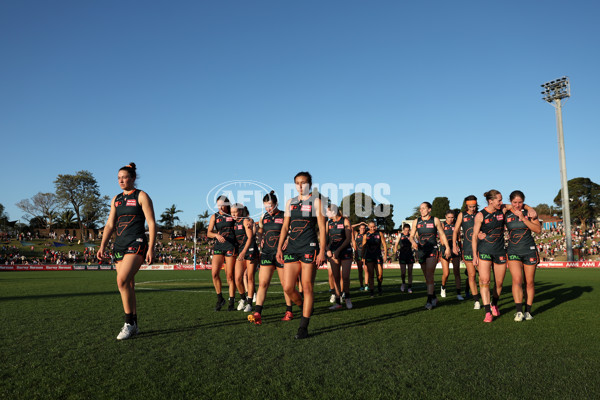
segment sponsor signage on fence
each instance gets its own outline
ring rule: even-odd
[[[79,265],[0,265],[0,271],[44,271],[97,270],[110,270],[115,269],[113,265]],[[570,262],[564,261],[551,261],[549,262],[540,262],[538,265],[539,268],[600,268],[600,261],[574,261]],[[143,265],[140,270],[150,271],[151,270],[161,271],[170,270],[194,270],[194,264],[188,264],[162,265],[155,264],[153,265]],[[396,263],[386,263],[383,268],[390,269],[398,269],[401,267]],[[200,264],[196,264],[196,270],[206,270],[211,268],[211,265]],[[326,269],[328,265],[322,265],[319,269]],[[357,268],[356,264],[352,264],[353,269]],[[413,265],[419,267],[418,262]],[[437,268],[441,268],[441,264],[438,264]]]

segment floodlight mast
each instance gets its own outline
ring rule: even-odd
[[[562,117],[562,99],[566,99],[570,97],[570,84],[567,76],[540,85],[545,89],[542,93],[544,95],[543,99],[555,107],[559,150],[559,159],[561,179],[561,187],[563,218],[563,223],[565,234],[567,253],[567,261],[574,261],[572,244],[571,223],[569,197],[567,176]]]

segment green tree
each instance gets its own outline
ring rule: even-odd
[[[375,203],[371,197],[363,193],[359,192],[357,193],[353,193],[343,198],[340,206],[343,214],[347,216],[350,220],[351,224],[356,224],[356,223],[372,221],[374,217],[374,213]]]
[[[26,213],[25,217],[30,221],[31,226],[31,219],[38,219],[35,223],[36,227],[41,224],[39,227],[46,228],[50,228],[55,222],[57,215],[57,211],[59,207],[59,202],[56,195],[53,193],[43,193],[39,192],[30,199],[24,199],[15,204],[16,206]]]
[[[584,221],[595,218],[600,215],[600,186],[587,178],[580,177],[568,180],[569,202],[571,217],[575,220]],[[553,202],[562,209],[562,195],[560,189]]]
[[[445,217],[446,212],[450,209],[450,203],[448,198],[446,197],[436,197],[433,201],[432,206],[431,215],[440,219],[444,219]]]
[[[56,187],[56,194],[58,199],[64,207],[71,207],[74,211],[82,240],[84,237],[84,220],[83,215],[84,209],[97,206],[101,200],[101,198],[98,184],[92,173],[88,171],[82,170],[73,175],[66,174],[64,175],[60,174],[54,182]]]
[[[74,212],[70,209],[66,209],[61,212],[57,217],[56,222],[57,227],[63,229],[69,229],[77,227],[77,223]]]
[[[173,204],[173,205],[165,209],[165,211],[161,214],[161,218],[160,221],[163,225],[165,229],[172,229],[175,225],[175,221],[179,221],[179,217],[175,214],[182,212],[181,210],[177,210],[177,208],[175,204]]]

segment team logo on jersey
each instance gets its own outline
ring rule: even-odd
[[[505,257],[503,256],[499,256],[499,260],[502,261],[506,260],[505,259]]]
[[[529,261],[532,262],[538,261],[537,260],[537,259],[533,257],[531,257]]]
[[[225,221],[227,222],[231,222],[233,221],[233,217],[226,217]]]
[[[277,218],[273,221],[278,224],[283,224],[283,218]]]
[[[339,229],[343,229],[344,228],[344,224],[338,224],[337,227]]]
[[[449,225],[448,225],[444,227],[444,230],[452,230],[453,227]]]
[[[291,205],[290,208],[291,210],[295,210],[299,207],[296,205]]]
[[[139,238],[135,240],[138,242],[143,242],[144,240],[145,239]]]
[[[496,218],[499,222],[500,221],[504,220],[504,215],[502,214],[500,214],[496,216]]]
[[[378,235],[373,236],[377,239],[378,239],[381,237]]]
[[[471,221],[471,217],[464,217],[464,221],[467,222]]]
[[[263,222],[263,224],[266,224],[270,221],[268,219],[264,219]]]
[[[310,212],[312,210],[312,206],[310,205],[302,205],[301,210],[303,212]]]
[[[517,219],[513,217],[509,217],[508,219],[507,217],[507,222],[512,222],[516,220]]]
[[[426,226],[426,228],[434,228],[434,224],[432,223],[427,223]]]
[[[116,201],[115,204],[116,207],[118,207],[123,203],[120,201]]]
[[[491,222],[493,220],[491,219],[487,218],[489,219],[485,219],[484,222],[486,224]]]
[[[127,208],[128,207],[133,206],[137,206],[137,202],[136,199],[128,199],[126,203]]]

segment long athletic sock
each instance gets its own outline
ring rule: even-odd
[[[492,302],[490,303],[494,306],[497,306],[499,298],[495,297],[492,297]]]
[[[220,302],[223,300],[223,296],[222,293],[217,293],[217,297]]]
[[[456,289],[457,295],[461,295],[461,289],[457,289],[457,291]]]
[[[444,290],[446,289],[446,286],[445,285],[441,285],[441,289]]]
[[[491,305],[489,304],[485,305],[484,306],[485,312],[487,313],[491,313]]]
[[[335,303],[339,305],[340,303],[341,305],[341,298],[337,296],[336,295],[335,302]]]
[[[233,305],[235,301],[235,297],[229,297],[228,302],[229,300],[229,305]]]
[[[134,324],[133,315],[133,313],[125,313],[124,320],[125,323],[132,325]]]
[[[286,313],[287,311],[292,312],[292,307],[294,306],[290,305],[286,305]]]
[[[427,303],[431,303],[433,299],[433,295],[428,294],[427,297]]]
[[[516,312],[522,312],[522,303],[517,303],[516,306]]]
[[[137,315],[135,312],[133,315],[133,321],[137,326]]]
[[[260,313],[258,314],[262,314],[263,306],[264,305],[256,305],[255,308],[255,312]]]
[[[310,321],[310,318],[308,318],[303,316],[301,317],[300,326],[298,327],[302,328],[307,329]]]
[[[475,294],[474,296],[473,294],[474,301],[479,301],[480,299],[480,294]]]
[[[245,303],[247,300],[247,293],[243,293],[242,295],[241,293],[241,299],[244,300]]]
[[[531,312],[532,305],[527,304],[526,307],[526,312],[532,313]]]

